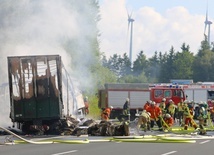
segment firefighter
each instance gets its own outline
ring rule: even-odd
[[[161,109],[163,114],[167,113],[166,112],[166,102],[165,104],[166,100],[164,97],[159,105],[160,109]]]
[[[143,125],[144,131],[145,132],[148,130],[146,129],[150,130],[150,118],[151,114],[145,110],[143,110],[138,119],[137,126],[137,128],[138,132],[141,126],[142,125]]]
[[[196,130],[198,128],[196,123],[193,118],[193,106],[192,108],[189,104],[188,106],[188,101],[183,102],[185,103],[184,106],[184,116],[183,114],[184,120],[184,130],[187,130],[189,125],[193,126]]]
[[[85,108],[84,109],[85,115],[89,114],[89,105],[88,98],[89,97],[85,96],[84,101]]]
[[[110,107],[109,107],[102,111],[101,116],[101,120],[104,121],[108,121],[110,117],[111,112],[113,108],[111,105]]]
[[[173,118],[175,121],[175,113],[176,107],[173,101],[170,99],[168,104],[169,104],[167,108],[167,113],[169,113]]]
[[[129,115],[130,113],[130,105],[129,98],[126,98],[126,100],[123,106],[123,114],[125,115]]]
[[[151,114],[150,118],[151,122],[150,124],[151,128],[153,128],[156,121],[157,126],[158,124],[159,130],[159,131],[163,131],[162,126],[162,122],[161,118],[162,112],[160,108],[159,109],[159,105],[158,107],[154,101],[153,101],[149,107],[148,107],[146,111],[150,113]]]
[[[178,117],[179,125],[182,126],[183,120],[184,107],[184,103],[182,98],[178,104],[178,108],[177,106],[178,110]]]
[[[164,116],[163,119],[163,129],[166,130],[166,129],[169,130],[169,128],[173,126],[174,122],[174,121],[173,117],[169,114],[168,113],[164,115],[162,116]]]
[[[152,100],[148,101],[144,104],[143,109],[146,110],[150,105],[152,101],[150,101]]]
[[[203,107],[201,107],[199,111],[199,115],[197,119],[199,120],[199,129],[200,127],[199,132],[200,130],[199,134],[201,135],[205,135],[206,133],[205,126],[204,128],[204,123],[207,117],[206,115],[205,108]]]
[[[206,102],[203,102],[201,101],[199,105],[200,108],[204,107],[204,112],[207,117],[208,105]],[[205,126],[207,126],[207,118],[205,118],[204,123]]]

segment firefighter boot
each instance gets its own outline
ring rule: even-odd
[[[199,130],[199,135],[205,135],[206,133],[206,131],[203,125],[199,125],[200,129]]]
[[[151,129],[150,130],[151,125],[149,121],[147,124],[147,130],[150,131]]]

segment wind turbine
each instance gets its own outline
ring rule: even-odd
[[[134,20],[131,16],[133,15],[128,13],[128,32],[129,30],[129,25],[130,27],[130,41],[129,54],[129,58],[132,65],[132,45],[133,37],[132,39],[133,35],[133,24]]]
[[[206,14],[206,19],[204,23],[205,23],[204,34],[204,35],[208,36],[206,37],[208,38],[208,42],[210,46],[210,26],[212,23],[212,22],[208,20],[208,9],[207,7]],[[209,34],[205,35],[207,34],[206,33],[206,29],[208,25],[208,33]]]

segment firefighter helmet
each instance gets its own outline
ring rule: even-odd
[[[183,102],[187,104],[188,102],[188,100],[186,100]]]
[[[153,101],[152,100],[151,105],[155,105],[156,103],[157,102]]]
[[[203,112],[201,113],[205,112],[205,108],[203,107],[201,107],[200,110],[200,112]]]
[[[162,102],[165,102],[166,100],[166,98],[164,98],[163,97]]]
[[[145,112],[150,116],[151,116],[151,113],[149,112]]]
[[[146,113],[146,110],[143,110],[142,113]]]
[[[166,118],[170,118],[171,116],[171,115],[167,113],[165,116]]]

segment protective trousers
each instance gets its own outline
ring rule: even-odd
[[[161,119],[157,119],[159,120],[154,121],[156,120],[151,120],[151,125],[150,123],[151,127],[152,128],[153,128],[155,124],[156,121],[156,123],[159,128],[159,130],[162,130],[162,123]]]

